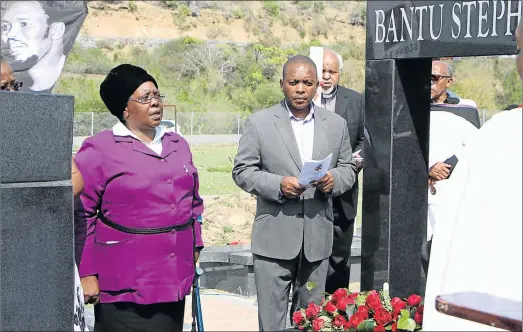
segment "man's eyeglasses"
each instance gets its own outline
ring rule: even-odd
[[[22,88],[23,84],[23,82],[15,81],[11,81],[13,82],[6,82],[1,84],[0,89],[2,91],[18,91]]]
[[[431,77],[431,81],[435,82],[439,82],[442,78],[450,78],[450,76],[446,75],[442,75],[432,74]]]
[[[152,94],[154,95],[149,95],[141,97],[136,99],[130,98],[129,101],[132,101],[137,102],[142,104],[146,104],[150,103],[153,99],[159,100],[157,101],[162,102],[165,97],[165,95],[159,94]]]

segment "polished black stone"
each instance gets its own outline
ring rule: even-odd
[[[0,292],[1,314],[0,331],[72,331],[74,302],[73,215],[72,189],[70,185],[51,187],[15,187],[3,185],[0,190],[2,204],[0,212],[1,217],[0,266]]]
[[[366,59],[393,59],[429,57],[503,55],[516,54],[516,44],[513,36],[521,14],[521,1],[502,0],[498,1],[451,1],[445,0],[415,1],[385,1],[367,1],[367,30]]]
[[[72,136],[74,107],[74,100],[72,96],[25,93],[0,92],[0,103],[1,107],[0,116],[0,148],[3,157],[0,159],[1,183],[32,182],[66,180],[70,179],[71,171]]]
[[[412,293],[420,293],[423,288],[421,273],[421,245],[424,240],[427,218],[427,172],[430,105],[430,85],[431,59],[419,59],[415,60],[372,60],[366,62],[366,87],[365,91],[366,113],[366,127],[363,198],[361,290],[380,289],[385,281],[389,282],[391,294],[395,296],[407,296]]]

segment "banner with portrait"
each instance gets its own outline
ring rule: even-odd
[[[17,81],[23,83],[21,91],[26,92],[50,93],[61,73],[67,56],[71,50],[88,12],[86,1],[73,1],[69,0],[51,1],[12,1],[0,0],[1,40],[0,53],[3,61],[8,62],[13,69]]]

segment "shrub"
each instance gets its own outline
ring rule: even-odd
[[[276,1],[264,1],[264,8],[269,15],[273,17],[275,17],[279,16],[280,10],[280,4]]]
[[[134,13],[138,10],[137,6],[134,0],[129,0],[128,3],[128,8],[129,12]]]
[[[182,16],[183,17],[187,17],[191,16],[192,13],[188,6],[185,4],[179,4],[177,8],[178,15]]]
[[[242,19],[244,17],[244,13],[241,8],[235,8],[232,13],[234,18],[237,19]]]

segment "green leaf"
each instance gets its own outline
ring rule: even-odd
[[[409,311],[405,309],[402,309],[400,312],[400,318],[403,317],[410,318],[411,316]]]
[[[376,326],[375,322],[373,319],[369,319],[361,322],[357,327],[357,331],[373,331],[375,326]]]
[[[306,287],[309,292],[317,286],[317,283],[309,281],[309,282],[306,283]]]
[[[397,327],[398,330],[413,331],[415,330],[417,325],[415,321],[414,320],[410,318],[410,314],[409,311],[405,310],[401,310],[399,320],[398,318]]]
[[[355,298],[355,303],[358,307],[359,306],[365,305],[366,297],[367,299],[367,294],[365,294],[359,293],[356,299]]]

